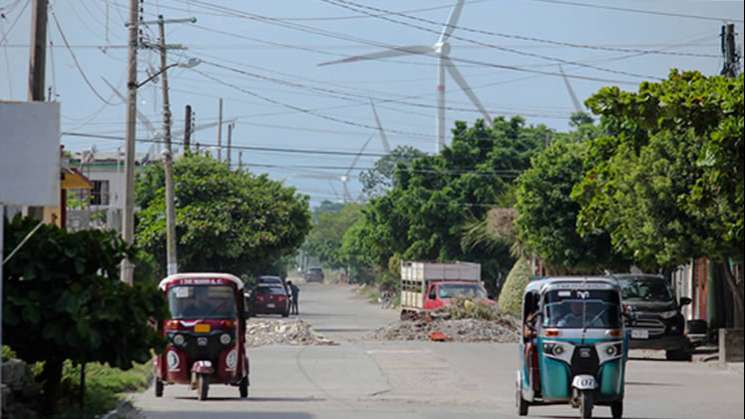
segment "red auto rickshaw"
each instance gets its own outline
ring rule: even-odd
[[[171,317],[161,325],[162,332],[168,343],[164,352],[156,357],[154,362],[155,382],[155,397],[162,397],[165,384],[186,384],[197,390],[199,400],[207,400],[209,384],[221,384],[239,387],[240,396],[245,399],[248,395],[249,377],[249,361],[245,348],[245,335],[246,331],[242,281],[233,275],[220,273],[189,273],[172,275],[162,280],[159,286],[168,301]]]

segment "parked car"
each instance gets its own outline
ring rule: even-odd
[[[305,272],[304,277],[305,281],[309,283],[314,282],[322,283],[325,279],[323,269],[319,267],[311,267]]]
[[[287,289],[287,285],[285,279],[278,276],[268,275],[262,275],[257,278],[257,285],[268,285],[281,286]]]
[[[247,302],[247,307],[250,315],[265,314],[271,314],[280,315],[288,318],[290,310],[290,297],[285,287],[280,284],[260,284],[254,288],[248,297]]]
[[[668,282],[661,276],[645,274],[613,275],[621,287],[624,307],[627,314],[627,326],[631,331],[631,338],[630,345],[631,349],[665,350],[667,360],[690,361],[692,356],[693,346],[689,338],[686,334],[686,321],[681,311],[682,307],[691,303],[691,299],[683,297],[677,302]]]

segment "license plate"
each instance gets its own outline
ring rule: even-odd
[[[208,333],[211,331],[211,327],[210,324],[196,324],[194,328],[194,331],[197,333]]]
[[[631,337],[634,339],[648,339],[649,337],[649,331],[645,329],[636,329],[631,331]]]
[[[276,307],[275,304],[269,303],[271,304],[267,304],[267,308],[274,308]]]

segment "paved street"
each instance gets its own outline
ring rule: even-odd
[[[313,323],[318,331],[341,344],[329,347],[265,347],[251,350],[252,370],[250,396],[248,400],[239,400],[237,388],[215,386],[210,389],[211,400],[198,402],[194,393],[181,386],[167,387],[163,399],[155,399],[151,391],[135,396],[135,402],[150,419],[213,419],[250,418],[262,419],[427,418],[514,418],[514,371],[517,357],[515,345],[375,342],[364,341],[364,336],[373,329],[397,318],[396,312],[381,310],[352,295],[346,288],[322,285],[305,285],[301,293],[301,317]],[[626,417],[632,419],[743,418],[743,375],[705,365],[643,360],[632,360],[629,365],[627,381]],[[563,406],[531,409],[531,417],[576,418],[576,411]],[[608,408],[596,408],[596,417],[610,417]]]

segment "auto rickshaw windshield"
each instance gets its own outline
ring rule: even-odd
[[[575,329],[613,329],[620,328],[622,323],[620,301],[618,293],[613,291],[603,290],[557,290],[546,293],[545,300],[544,327]]]
[[[232,287],[224,285],[197,285],[193,286],[182,285],[172,287],[168,292],[168,300],[172,319],[230,319],[237,317],[237,310],[234,292]]]

